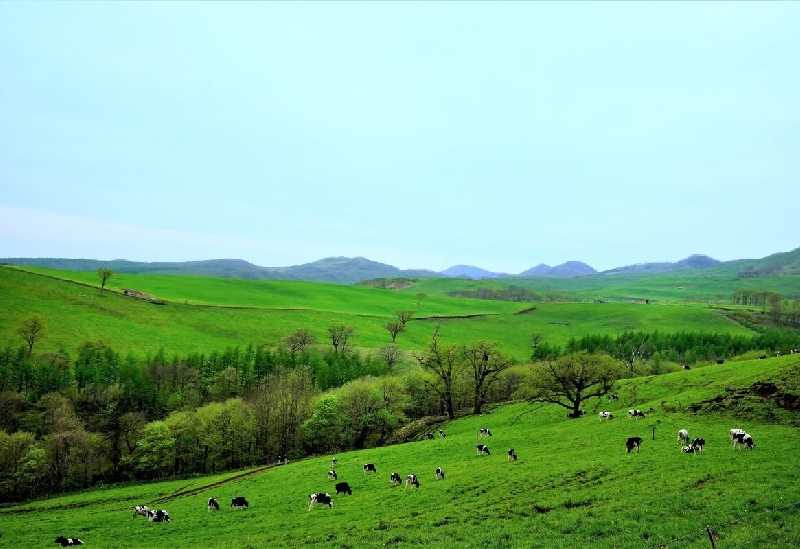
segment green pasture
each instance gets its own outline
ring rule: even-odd
[[[621,382],[618,403],[599,398],[584,403],[589,415],[575,421],[565,418],[566,410],[554,405],[516,403],[499,407],[488,413],[433,425],[444,429],[448,437],[338,454],[338,478],[351,484],[353,496],[334,496],[334,509],[318,507],[308,511],[308,494],[319,491],[335,492],[327,477],[331,456],[314,457],[244,476],[239,473],[150,484],[106,488],[0,509],[0,545],[15,547],[51,546],[56,535],[81,537],[88,547],[292,547],[323,546],[333,549],[372,547],[481,548],[710,548],[706,526],[710,524],[718,548],[800,547],[800,484],[795,463],[799,437],[796,412],[775,408],[772,401],[748,392],[745,406],[694,413],[690,407],[762,382],[797,388],[800,363],[794,356],[728,363]],[[708,441],[702,455],[681,454],[675,435],[681,427]],[[169,511],[172,524],[150,524],[140,517],[132,519],[132,507],[140,503]],[[733,427],[746,429],[756,441],[755,450],[732,450],[727,433]],[[422,483],[419,489],[389,486],[389,473],[416,474]],[[640,453],[625,453],[625,440],[632,435],[645,439]],[[232,496],[248,498],[251,508],[235,512],[226,508]],[[627,408],[650,409],[656,409],[644,419],[628,420]],[[219,499],[223,510],[209,514],[204,503],[210,495]],[[600,422],[596,411],[612,411],[617,419]],[[378,475],[363,475],[362,464],[375,463]],[[488,444],[491,456],[476,455],[475,444]],[[477,428],[491,428],[493,436],[476,439]],[[514,447],[519,461],[507,461],[506,451]],[[446,478],[436,482],[433,472],[440,465]]]
[[[37,351],[64,349],[71,351],[84,342],[103,340],[119,353],[152,354],[162,348],[170,355],[217,351],[233,346],[278,345],[282,337],[300,328],[312,331],[321,347],[328,343],[327,326],[341,324],[355,327],[352,346],[368,351],[392,342],[384,327],[398,309],[415,309],[417,319],[407,323],[407,331],[398,335],[397,344],[408,351],[424,348],[439,323],[443,343],[469,343],[481,339],[500,341],[503,350],[521,362],[530,355],[530,335],[538,331],[550,345],[564,345],[570,338],[590,334],[616,334],[625,330],[698,331],[743,334],[751,332],[725,318],[718,309],[698,304],[611,302],[512,303],[431,295],[417,305],[412,293],[367,287],[314,283],[142,275],[123,275],[111,279],[105,292],[101,295],[95,273],[36,270],[37,274],[16,268],[0,267],[0,342],[18,345],[24,342],[13,332],[21,319],[31,314],[40,314],[47,324],[47,335],[36,346]],[[132,288],[166,301],[162,306],[121,295],[122,288]]]

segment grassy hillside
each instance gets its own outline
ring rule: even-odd
[[[501,341],[503,350],[522,361],[530,355],[530,333],[541,332],[549,344],[562,345],[571,337],[592,333],[615,334],[624,330],[699,331],[745,334],[750,333],[707,306],[665,303],[649,305],[627,302],[514,303],[449,297],[433,292],[418,305],[413,290],[390,290],[366,287],[290,281],[268,281],[144,275],[120,275],[109,280],[104,296],[98,290],[99,279],[95,273],[39,270],[34,273],[10,267],[0,267],[0,342],[23,342],[13,331],[21,319],[30,314],[40,314],[47,322],[48,334],[37,346],[37,350],[56,350],[60,344],[69,351],[86,341],[103,340],[119,352],[153,353],[162,347],[169,353],[209,352],[237,345],[259,344],[277,345],[285,334],[304,327],[316,335],[321,346],[327,344],[327,327],[335,323],[355,326],[354,345],[364,349],[376,349],[391,342],[384,327],[398,309],[414,309],[418,319],[409,323],[396,342],[405,349],[422,349],[429,341],[435,325],[442,322],[441,334],[445,342],[460,343],[484,339]],[[120,295],[124,288],[132,288],[164,301],[164,306]],[[439,279],[421,279],[420,287],[432,287]]]
[[[1,544],[17,547],[50,546],[57,535],[76,536],[94,547],[299,547],[321,545],[334,549],[363,547],[490,548],[708,548],[707,524],[717,536],[717,547],[797,547],[800,543],[800,484],[794,462],[799,440],[797,411],[780,408],[800,393],[800,363],[795,357],[730,363],[624,382],[619,389],[620,402],[587,401],[588,416],[578,420],[566,420],[564,409],[551,405],[510,404],[487,414],[440,424],[447,431],[447,438],[339,454],[338,474],[353,487],[353,496],[335,496],[333,509],[318,507],[308,512],[308,493],[334,490],[326,478],[331,456],[322,456],[241,476],[227,475],[123,487],[110,487],[0,510]],[[680,454],[675,435],[681,427],[708,440],[704,455]],[[152,524],[131,517],[133,505],[144,503],[170,511],[172,524]],[[734,427],[746,429],[756,439],[755,451],[732,451],[727,432]],[[420,489],[390,488],[388,478],[392,471],[419,475]],[[495,436],[479,440],[491,448],[492,456],[475,455],[476,429],[488,426]],[[248,511],[229,511],[226,502],[242,494],[251,502]],[[630,435],[644,438],[641,453],[625,453],[624,442]],[[656,409],[644,419],[627,420],[626,409]],[[204,504],[209,495],[219,499],[224,509],[209,515]],[[596,411],[611,410],[619,419],[598,422]],[[363,476],[362,463],[375,462],[379,474]],[[505,450],[513,446],[520,460],[508,463]],[[434,481],[434,468],[441,465],[447,478]],[[771,382],[778,389],[765,392]]]

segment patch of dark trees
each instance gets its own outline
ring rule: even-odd
[[[512,284],[506,287],[501,288],[483,287],[472,289],[453,290],[447,293],[448,296],[501,301],[520,302],[538,302],[543,301],[543,297],[529,289],[518,286]]]

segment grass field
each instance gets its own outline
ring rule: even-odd
[[[52,546],[56,535],[80,537],[88,547],[305,547],[318,545],[336,549],[368,547],[487,548],[710,548],[706,526],[710,525],[718,547],[800,547],[800,484],[795,464],[799,438],[796,412],[776,407],[771,401],[746,390],[756,381],[798,389],[800,362],[794,357],[736,362],[626,381],[618,387],[619,403],[596,399],[586,403],[587,417],[568,421],[564,409],[552,405],[508,404],[485,414],[442,423],[446,438],[338,454],[338,478],[351,484],[353,496],[334,496],[334,509],[318,507],[308,512],[308,493],[334,490],[326,478],[331,456],[315,457],[243,476],[235,474],[107,488],[0,509],[0,545],[12,547]],[[680,427],[708,440],[704,455],[680,454],[675,436]],[[170,511],[172,524],[149,524],[143,518],[131,519],[133,506],[141,503]],[[727,433],[733,427],[746,429],[755,438],[756,450],[733,451]],[[420,489],[390,488],[389,474],[394,471],[419,475]],[[694,413],[691,406],[743,390],[725,409],[702,407]],[[638,435],[645,439],[640,453],[625,453],[625,439]],[[247,496],[251,508],[240,511],[227,510],[230,497]],[[652,406],[656,410],[643,419],[627,420],[629,406],[645,410]],[[222,511],[208,514],[204,503],[210,495],[221,501]],[[362,475],[362,463],[375,462],[378,475]],[[611,410],[618,419],[598,422],[597,411]],[[491,456],[476,455],[475,442],[488,444]],[[476,439],[477,428],[489,427],[495,436]],[[506,450],[514,447],[520,460],[508,463]],[[437,465],[445,470],[445,480],[433,480]]]
[[[436,324],[442,323],[441,336],[446,343],[468,343],[481,339],[500,341],[503,350],[522,362],[530,355],[530,335],[535,332],[543,333],[545,341],[556,346],[586,334],[616,334],[624,330],[699,331],[744,334],[752,332],[728,320],[717,308],[695,303],[659,302],[649,305],[623,300],[600,304],[590,300],[579,302],[517,303],[446,297],[446,288],[461,287],[463,281],[451,280],[448,287],[441,279],[421,279],[418,287],[431,289],[429,296],[417,305],[414,288],[398,291],[357,286],[299,282],[285,282],[147,275],[123,275],[110,279],[105,295],[100,295],[96,273],[0,267],[0,342],[18,345],[23,341],[13,332],[21,319],[30,314],[41,314],[47,325],[47,336],[37,343],[37,351],[64,349],[71,351],[84,342],[103,340],[119,353],[152,354],[162,348],[169,354],[219,351],[231,346],[278,345],[282,337],[300,328],[314,332],[320,345],[327,344],[327,327],[336,323],[356,327],[352,342],[357,349],[375,349],[392,342],[384,327],[398,309],[415,309],[418,320],[411,321],[396,341],[403,349],[422,349],[429,341]],[[166,301],[163,306],[120,295],[122,288],[132,288]]]

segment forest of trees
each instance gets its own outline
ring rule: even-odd
[[[514,398],[529,398],[537,366],[517,365],[500,351],[498,342],[444,343],[436,330],[427,349],[406,356],[393,344],[366,356],[349,350],[339,327],[331,327],[338,346],[317,346],[302,329],[285,337],[279,347],[231,347],[219,352],[170,357],[162,350],[151,356],[122,355],[103,342],[85,342],[74,352],[36,352],[36,339],[46,332],[40,323],[19,332],[25,344],[0,347],[0,500],[9,501],[84,488],[95,484],[215,472],[274,462],[277,455],[285,454],[292,458],[381,445],[395,439],[400,428],[414,420],[481,412],[487,404],[506,402]],[[750,337],[708,333],[625,332],[616,336],[590,335],[570,340],[564,349],[549,345],[540,333],[532,335],[533,363],[544,363],[582,353],[607,356],[627,376],[658,372],[666,361],[685,364],[735,356],[753,350],[780,350],[796,346],[797,332],[775,329]]]

